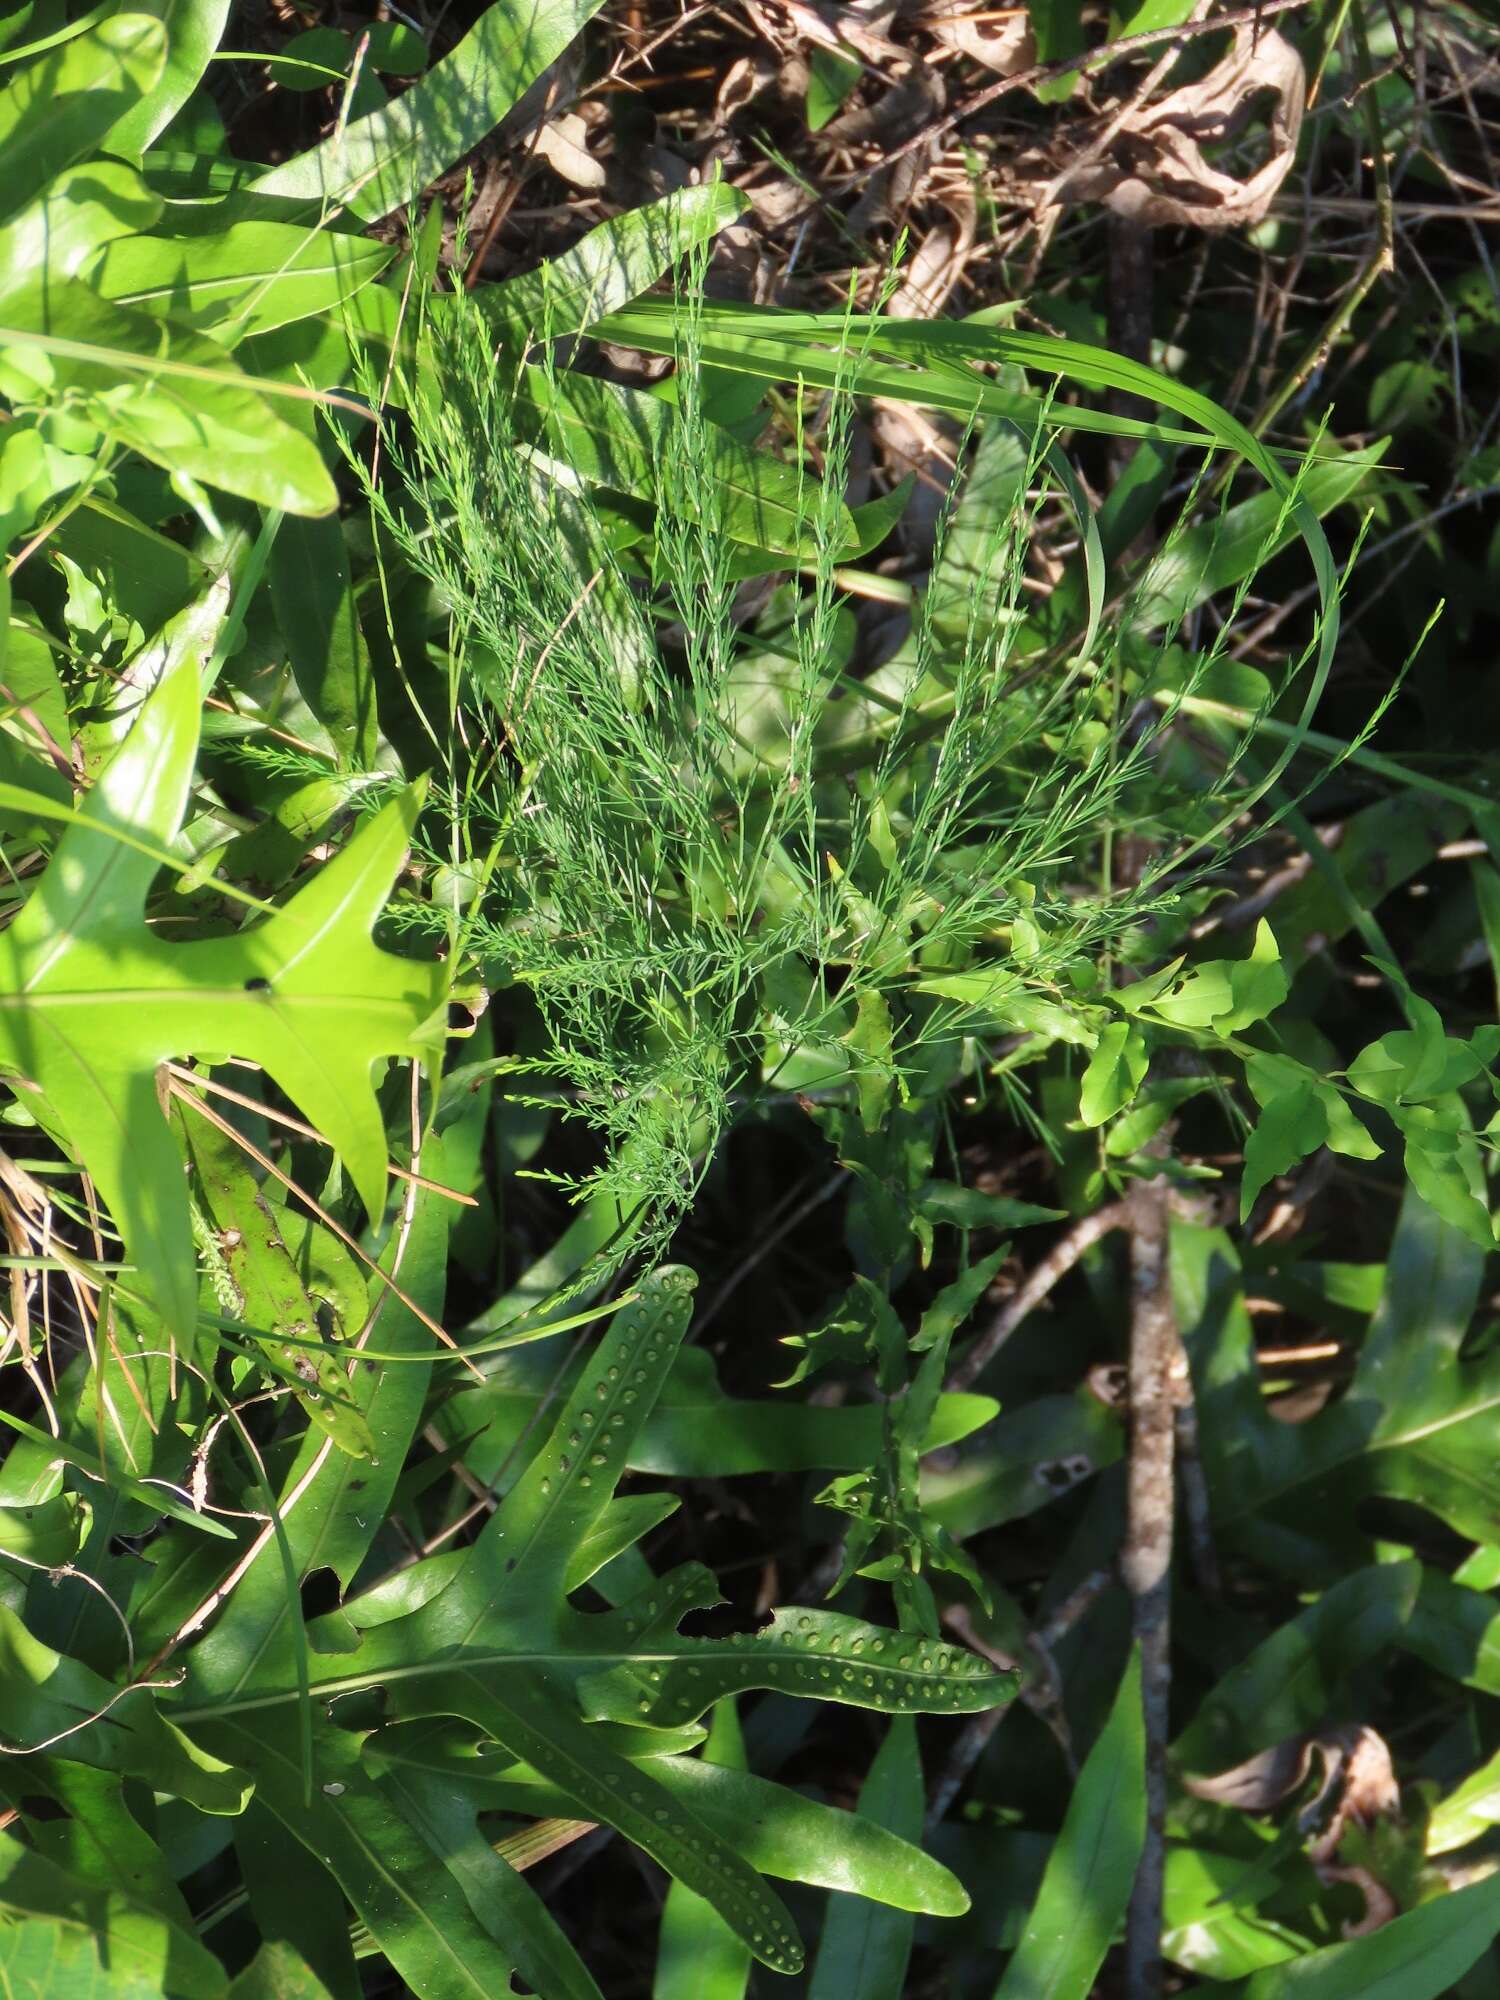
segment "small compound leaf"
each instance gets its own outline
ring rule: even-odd
[[[1133,1100],[1145,1077],[1149,1059],[1143,1035],[1133,1022],[1113,1022],[1104,1027],[1082,1080],[1079,1115],[1085,1127],[1098,1127]]]

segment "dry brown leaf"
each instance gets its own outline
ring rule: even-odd
[[[896,12],[890,3],[872,6],[826,4],[807,4],[807,0],[778,0],[798,38],[837,53],[853,50],[875,64],[908,61],[910,54],[883,32]]]
[[[919,19],[921,27],[943,46],[967,56],[1001,76],[1011,76],[1036,64],[1036,46],[1028,12],[1020,8],[1005,11],[997,24],[995,17],[997,10],[985,7],[982,0],[968,7],[955,6],[954,0],[934,0],[933,6]]]
[[[1277,31],[1245,23],[1236,29],[1230,51],[1203,79],[1126,113],[1102,157],[1064,168],[1038,196],[1042,209],[1062,200],[1092,200],[1145,225],[1223,229],[1261,222],[1293,163],[1305,107],[1306,81],[1302,59],[1293,45]],[[1257,99],[1269,91],[1276,100],[1268,122],[1270,156],[1246,180],[1239,180],[1209,163],[1201,149],[1233,139],[1249,121]]]
[[[715,102],[714,124],[719,129],[724,128],[737,113],[747,107],[764,91],[777,80],[777,67],[763,51],[753,56],[742,57],[732,63],[719,86]]]
[[[1211,1776],[1185,1775],[1182,1781],[1184,1789],[1196,1798],[1253,1813],[1267,1812],[1302,1785],[1311,1764],[1313,1740],[1301,1735],[1273,1746],[1223,1772]]]
[[[847,109],[829,123],[818,136],[826,144],[848,147],[869,144],[892,150],[907,143],[940,118],[946,106],[946,89],[939,73],[927,64],[904,51],[906,67],[899,80],[873,103]]]
[[[1359,1724],[1284,1740],[1216,1776],[1183,1776],[1183,1788],[1195,1797],[1253,1813],[1268,1812],[1300,1788],[1307,1778],[1315,1757],[1323,1764],[1323,1779],[1316,1796],[1298,1817],[1310,1859],[1324,1883],[1344,1883],[1359,1889],[1365,1900],[1365,1914],[1343,1926],[1345,1936],[1365,1935],[1392,1920],[1399,1908],[1392,1894],[1364,1865],[1344,1865],[1335,1858],[1347,1827],[1398,1813],[1400,1796],[1388,1745],[1375,1730]]]
[[[977,212],[973,197],[967,189],[951,194],[944,202],[951,220],[949,226],[932,229],[903,271],[900,285],[886,307],[892,318],[937,318],[959,281],[974,243]]]
[[[757,222],[764,230],[775,230],[799,219],[817,206],[816,195],[803,184],[782,174],[755,182],[745,181],[741,190],[749,199]]]
[[[535,152],[563,179],[578,188],[592,191],[604,187],[607,169],[586,150],[588,129],[582,117],[570,111],[553,118],[539,128],[534,139]]]

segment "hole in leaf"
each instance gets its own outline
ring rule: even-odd
[[[338,1578],[331,1568],[324,1567],[312,1572],[302,1581],[300,1594],[303,1619],[314,1619],[338,1608],[340,1597]]]

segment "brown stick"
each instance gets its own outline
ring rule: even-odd
[[[1111,1204],[1082,1219],[1050,1251],[996,1315],[993,1321],[977,1336],[950,1373],[946,1386],[951,1391],[968,1389],[1015,1330],[1096,1242],[1129,1219],[1126,1203]]]
[[[1047,1682],[1046,1698],[1040,1701],[1024,1680],[1018,1682],[1017,1694],[1051,1726],[1061,1719],[1060,1687],[1051,1651],[1113,1581],[1111,1571],[1100,1570],[1085,1578],[1043,1625],[1027,1635],[1028,1644],[1042,1664]],[[931,1786],[924,1830],[929,1837],[950,1810],[996,1729],[1018,1696],[1014,1693],[994,1709],[973,1717],[960,1733],[945,1764]],[[984,1642],[965,1608],[956,1605],[944,1610],[943,1621],[974,1649],[1005,1669],[1017,1664]]]
[[[1141,1653],[1145,1735],[1147,1820],[1144,1847],[1128,1913],[1126,1944],[1126,1992],[1129,2000],[1159,2000],[1162,1990],[1161,1938],[1166,1804],[1166,1752],[1170,1679],[1170,1579],[1174,1518],[1174,1446],[1178,1388],[1185,1366],[1171,1297],[1169,1253],[1169,1181],[1160,1176],[1137,1181],[1127,1197],[1132,1240],[1132,1315],[1129,1370],[1131,1415],[1126,1537],[1120,1571],[1132,1600],[1133,1628]]]

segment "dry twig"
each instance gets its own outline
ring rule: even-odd
[[[1130,1218],[1124,1202],[1111,1204],[1082,1219],[1058,1242],[986,1328],[974,1340],[948,1376],[948,1390],[969,1389],[1010,1336],[1095,1243],[1116,1228],[1124,1226]]]
[[[1126,1990],[1130,2000],[1156,2000],[1162,1991],[1161,1930],[1165,1850],[1166,1758],[1170,1680],[1170,1571],[1173,1545],[1175,1420],[1186,1364],[1171,1298],[1169,1248],[1170,1185],[1163,1175],[1137,1181],[1126,1198],[1132,1241],[1132,1314],[1129,1373],[1131,1406],[1126,1539],[1120,1570],[1132,1600],[1133,1628],[1140,1649],[1145,1730],[1147,1817],[1145,1843],[1128,1914],[1126,1948]]]

